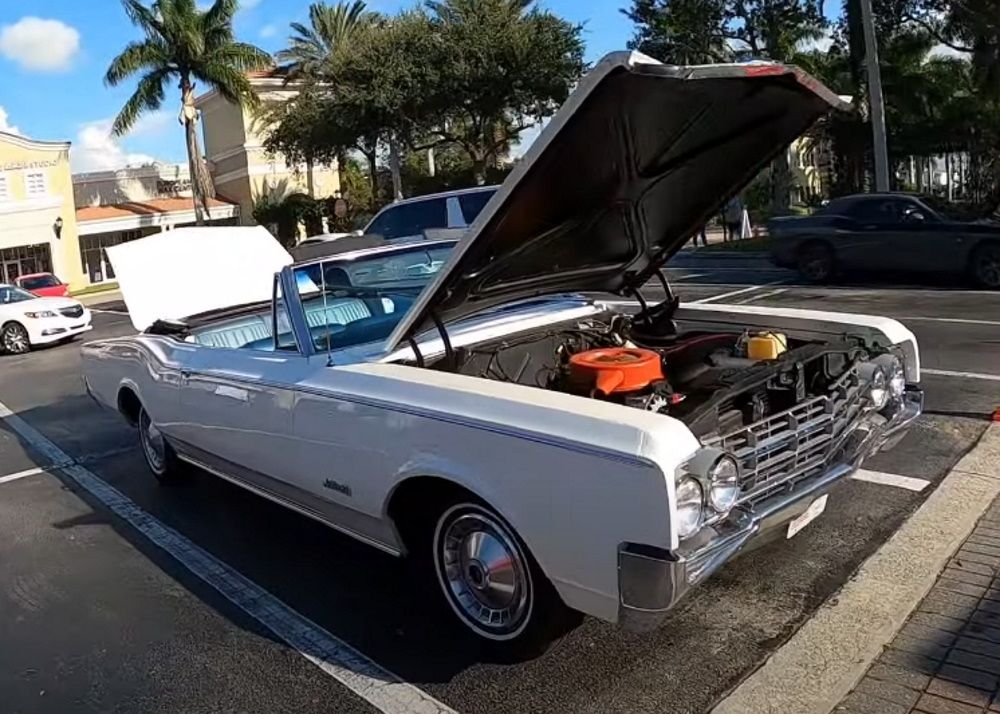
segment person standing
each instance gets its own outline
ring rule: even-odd
[[[737,195],[730,199],[723,210],[724,228],[724,241],[737,240],[741,235],[744,212],[744,208],[740,197]]]

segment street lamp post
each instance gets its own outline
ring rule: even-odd
[[[860,0],[865,48],[866,71],[869,95],[869,118],[872,126],[875,177],[876,191],[883,192],[889,190],[889,173],[884,104],[878,56],[878,50],[871,6],[871,0]]]

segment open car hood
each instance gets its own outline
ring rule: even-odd
[[[584,78],[474,222],[447,263],[390,336],[385,349],[394,349],[400,342],[432,325],[434,317],[444,323],[511,300],[558,292],[593,291],[622,293],[639,287],[768,162],[833,107],[850,107],[824,86],[794,67],[771,63],[756,63],[684,67],[664,65],[639,53],[620,52],[608,55]]]
[[[222,308],[269,300],[272,294],[274,274],[293,261],[291,256],[264,227],[229,227],[218,226],[174,229],[106,249],[134,326],[142,332],[158,320],[182,320],[186,317]]]

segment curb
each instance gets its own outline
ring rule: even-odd
[[[932,587],[948,560],[964,541],[1000,491],[1000,424],[989,426],[975,447],[949,472],[934,491],[889,540],[865,562],[839,592],[833,594],[805,624],[759,668],[713,709],[713,714],[744,714],[748,712],[767,712],[771,714],[828,714],[854,687]]]

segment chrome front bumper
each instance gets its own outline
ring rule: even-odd
[[[791,490],[775,494],[760,502],[736,508],[725,519],[705,528],[672,551],[642,544],[624,543],[619,549],[619,624],[634,631],[647,631],[657,627],[671,608],[692,588],[704,580],[739,553],[781,536],[788,523],[803,513],[815,499],[829,491],[834,484],[853,473],[869,455],[896,445],[923,410],[923,392],[917,388],[908,387],[901,404],[889,419],[875,413],[862,422],[838,453],[834,463],[819,475],[797,485]]]

